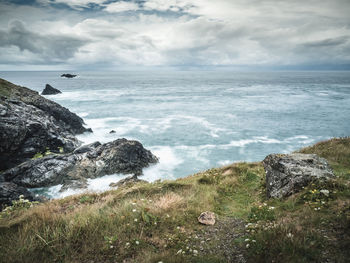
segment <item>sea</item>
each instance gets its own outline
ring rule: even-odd
[[[175,179],[187,176],[210,168],[223,166],[236,162],[262,161],[269,153],[289,153],[323,140],[350,135],[350,72],[326,71],[284,71],[262,72],[204,71],[169,71],[155,71],[78,72],[58,72],[50,71],[0,72],[0,77],[19,85],[41,92],[48,83],[63,93],[46,97],[57,102],[83,118],[87,127],[93,128],[93,133],[82,134],[77,137],[85,144],[97,141],[104,143],[120,138],[125,138],[139,141],[159,158],[159,163],[143,170],[143,179],[149,181]],[[89,181],[88,191],[103,191],[109,189],[109,184],[126,177],[126,175],[114,174],[95,179]],[[53,198],[63,197],[81,191],[71,189],[65,192],[60,192],[61,185],[37,190]],[[77,74],[78,77],[70,79],[59,77],[63,73]]]

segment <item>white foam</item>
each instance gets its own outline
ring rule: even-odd
[[[114,174],[112,175],[108,175],[101,177],[93,179],[88,179],[88,189],[86,190],[93,192],[101,192],[106,191],[111,189],[111,187],[109,186],[111,183],[115,183],[131,175]]]
[[[175,179],[173,172],[175,168],[179,166],[184,160],[179,157],[175,152],[174,148],[167,146],[154,146],[149,148],[153,154],[159,158],[159,163],[144,169],[142,179],[152,182],[159,179]]]
[[[69,91],[65,91],[59,94],[55,95],[54,100],[63,101],[75,101],[79,102],[84,101],[113,101],[120,96],[129,94],[130,92],[126,90],[120,91],[122,90],[117,90],[113,89],[115,90],[91,90]]]

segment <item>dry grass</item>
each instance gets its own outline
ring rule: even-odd
[[[184,204],[184,198],[177,194],[172,192],[168,193],[167,193],[155,201],[154,206],[152,211],[161,212],[166,211],[170,209],[175,209]]]

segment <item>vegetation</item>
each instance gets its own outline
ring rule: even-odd
[[[330,161],[337,178],[327,183],[310,185],[297,194],[283,200],[267,200],[265,192],[265,173],[261,163],[239,163],[220,168],[213,169],[174,181],[166,181],[147,184],[142,182],[99,194],[90,193],[54,200],[25,209],[14,207],[5,213],[1,211],[0,228],[0,261],[5,262],[228,262],[243,255],[248,262],[346,262],[350,254],[350,164],[350,138],[342,138],[329,140],[301,150],[305,153],[316,153]],[[197,218],[202,211],[214,211],[217,216],[217,223],[213,226],[205,226],[198,223]],[[227,249],[231,245],[235,247]]]

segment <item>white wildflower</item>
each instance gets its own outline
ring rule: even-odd
[[[140,243],[137,239],[135,242],[136,245],[139,245]]]
[[[134,221],[135,222],[137,222],[139,220],[135,218]]]
[[[133,209],[132,212],[137,212],[137,210],[135,209]]]
[[[328,197],[330,192],[328,192],[330,191],[326,189],[322,189],[321,191],[320,189],[320,193],[321,193]]]

